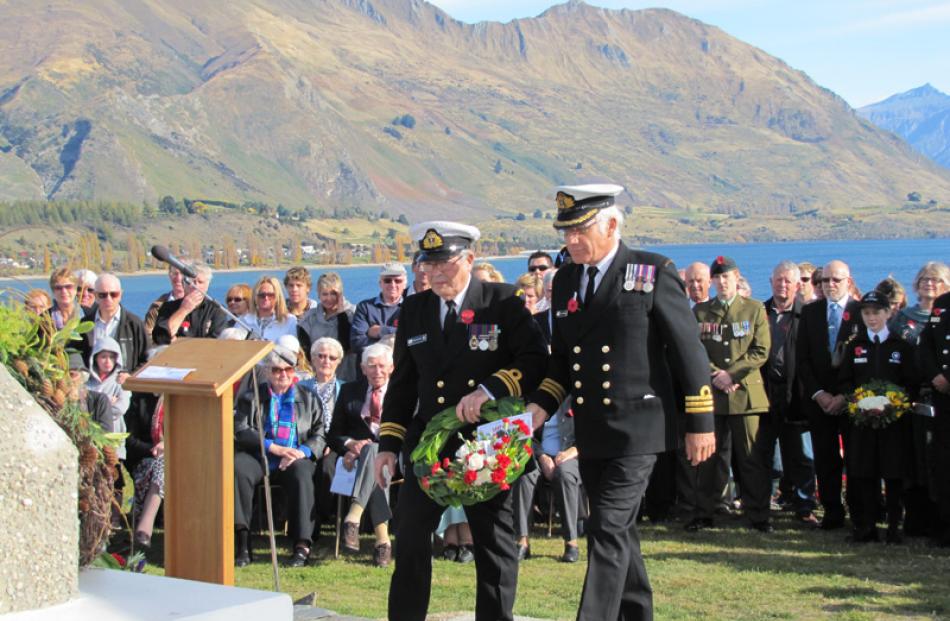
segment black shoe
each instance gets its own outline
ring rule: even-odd
[[[517,557],[519,561],[525,560],[531,558],[530,545],[523,545],[519,544],[517,547]]]
[[[473,550],[471,545],[466,545],[462,544],[464,545],[459,546],[457,555],[455,561],[459,563],[468,563],[474,561],[474,555]]]
[[[688,532],[696,532],[713,527],[714,523],[712,518],[694,518],[683,527]]]
[[[766,534],[774,532],[774,528],[769,520],[763,520],[750,523],[751,528],[760,532]]]
[[[238,551],[235,558],[235,567],[240,568],[248,566],[252,561],[250,553],[248,549],[244,549]]]
[[[444,547],[442,551],[442,559],[448,561],[456,561],[459,553],[459,547],[453,544],[449,544]]]
[[[149,550],[151,545],[151,536],[142,531],[135,531],[133,538],[136,547],[142,550]]]
[[[579,558],[579,551],[578,546],[566,544],[565,549],[563,554],[559,560],[566,563],[573,563],[578,562]]]
[[[293,554],[287,564],[287,567],[294,568],[301,568],[307,565],[310,553],[310,550],[301,546],[295,547],[295,549]]]

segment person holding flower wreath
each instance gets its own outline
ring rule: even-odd
[[[429,478],[418,477],[409,457],[426,434],[428,422],[454,403],[457,420],[466,423],[439,451],[440,460],[455,454],[461,443],[457,436],[470,436],[485,404],[527,394],[539,384],[546,365],[546,348],[540,330],[511,284],[481,282],[472,276],[475,254],[470,248],[480,235],[476,227],[452,222],[436,221],[417,224],[409,232],[419,244],[421,269],[429,275],[431,289],[405,298],[395,336],[395,367],[384,400],[375,470],[378,485],[385,488],[396,469],[397,454],[402,450],[404,478],[395,513],[395,567],[389,592],[388,613],[389,620],[424,621],[428,607],[432,573],[432,535],[444,509],[421,488]],[[502,480],[492,498],[464,506],[473,536],[477,580],[475,614],[476,621],[512,621],[518,569],[511,496],[507,481]]]
[[[853,528],[849,541],[856,543],[878,541],[876,522],[879,509],[880,479],[884,478],[886,491],[887,543],[901,543],[900,526],[903,512],[902,497],[903,479],[908,468],[910,441],[909,411],[911,398],[916,395],[919,379],[914,349],[896,334],[890,333],[887,324],[892,312],[889,299],[876,289],[862,296],[861,315],[866,328],[848,344],[839,372],[839,393],[851,396],[847,409],[851,422],[845,454],[848,477],[848,496]]]

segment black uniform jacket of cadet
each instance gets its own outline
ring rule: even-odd
[[[630,250],[622,243],[590,302],[575,309],[574,299],[579,290],[584,265],[563,266],[554,277],[552,300],[554,327],[547,376],[532,399],[552,414],[567,394],[572,394],[576,441],[580,455],[586,458],[609,458],[625,455],[658,453],[674,449],[680,441],[678,428],[691,433],[710,432],[714,430],[709,360],[700,341],[697,323],[690,309],[683,284],[670,260],[658,254]],[[655,281],[650,291],[625,288],[627,265],[655,265]],[[676,403],[673,387],[674,374],[685,396],[686,404]],[[687,411],[685,425],[677,425],[676,417]]]
[[[408,455],[415,446],[428,421],[446,407],[454,406],[466,395],[482,384],[497,400],[511,395],[520,397],[535,389],[544,374],[547,356],[545,343],[540,331],[512,284],[484,283],[473,277],[457,314],[459,318],[444,341],[440,319],[440,298],[431,290],[407,297],[403,303],[396,334],[394,356],[395,369],[386,392],[380,430],[380,451],[398,452],[404,445]],[[465,436],[475,427],[470,425],[459,431]],[[453,440],[446,447],[458,446],[458,440]]]
[[[935,300],[928,322],[921,334],[921,339],[919,348],[920,362],[924,384],[930,386],[934,378],[940,373],[950,382],[950,293],[945,293]],[[934,398],[945,403],[950,401],[950,396],[934,391]]]

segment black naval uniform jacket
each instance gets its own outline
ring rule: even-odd
[[[573,396],[576,441],[580,454],[586,458],[612,458],[626,455],[662,453],[679,446],[679,429],[691,433],[714,431],[713,398],[709,382],[709,360],[700,341],[697,323],[690,309],[684,287],[671,261],[661,255],[631,250],[621,243],[616,255],[597,288],[591,302],[571,311],[586,265],[572,265],[560,268],[553,282],[552,307],[555,317],[548,374],[531,400],[552,414],[569,393]],[[627,290],[624,286],[627,264],[655,265],[655,280],[652,291]],[[676,377],[685,397],[686,423],[677,426],[680,407],[675,401],[672,377]]]
[[[535,389],[543,376],[546,365],[546,347],[539,328],[512,284],[484,283],[473,277],[458,312],[458,319],[445,342],[440,321],[440,298],[430,290],[407,297],[403,303],[395,338],[394,369],[385,397],[380,429],[379,450],[397,453],[405,446],[407,454],[415,447],[428,421],[446,407],[454,406],[466,395],[482,384],[497,400],[511,395],[519,397]],[[497,347],[481,348],[477,336],[473,344],[472,334],[495,330]],[[463,435],[473,430],[475,426],[465,426],[460,431]],[[466,325],[467,311],[473,311],[471,321]]]
[[[932,381],[938,374],[942,374],[945,379],[950,380],[950,293],[945,293],[937,298],[934,302],[930,317],[920,336],[920,343],[918,349],[923,385],[932,388]],[[933,397],[934,403],[941,411],[940,415],[947,415],[947,409],[950,405],[950,395],[933,390]]]

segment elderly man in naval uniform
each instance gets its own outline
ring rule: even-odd
[[[586,621],[653,619],[652,592],[640,550],[635,518],[657,454],[676,448],[684,428],[687,457],[696,465],[714,453],[713,397],[709,383],[709,362],[681,280],[673,263],[661,255],[629,249],[620,239],[624,215],[615,202],[624,189],[614,184],[560,186],[556,191],[557,217],[554,225],[562,234],[573,263],[561,267],[554,279],[551,309],[555,316],[547,375],[528,401],[537,429],[570,393],[572,399],[581,478],[590,500],[590,517],[587,528],[589,562],[577,618]],[[686,396],[683,409],[674,402],[673,376]],[[686,410],[685,420],[677,421],[680,409]]]

